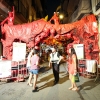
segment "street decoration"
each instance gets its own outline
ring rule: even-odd
[[[3,45],[3,56],[4,56],[8,59],[12,59],[13,46],[13,42],[22,42],[27,44],[25,45],[29,48],[36,47],[34,46],[39,46],[39,44],[45,41],[46,42],[48,42],[49,45],[54,44],[59,42],[56,41],[58,41],[62,43],[63,40],[63,44],[66,44],[66,41],[71,40],[73,40],[67,44],[66,47],[65,51],[67,52],[70,47],[74,45],[72,44],[83,44],[84,46],[84,57],[87,59],[94,59],[98,60],[98,50],[99,52],[98,45],[98,33],[96,17],[92,14],[88,15],[84,17],[80,20],[72,23],[66,24],[59,24],[58,20],[59,21],[57,16],[55,14],[57,13],[54,13],[54,17],[52,17],[52,19],[54,22],[52,25],[51,20],[49,21],[48,22],[43,19],[38,20],[28,23],[21,24],[17,25],[11,25],[4,23],[1,28],[2,32],[2,36],[3,34],[1,41]],[[52,44],[51,41],[46,41],[47,38],[53,39],[53,40]]]

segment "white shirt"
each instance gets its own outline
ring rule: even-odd
[[[30,67],[31,65],[30,61],[33,51],[34,50],[31,50],[27,58],[27,63],[26,67]]]
[[[53,52],[55,53],[51,53],[50,56],[50,61],[55,61],[59,60],[59,57],[57,56],[58,52]]]

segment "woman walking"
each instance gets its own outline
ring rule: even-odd
[[[32,92],[37,92],[38,90],[37,91],[38,87],[36,85],[38,76],[39,68],[39,63],[40,57],[39,59],[38,52],[39,54],[38,50],[34,49],[34,54],[31,58],[31,63],[30,72],[34,77],[33,84],[33,88]]]

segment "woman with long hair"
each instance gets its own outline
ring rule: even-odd
[[[71,82],[71,87],[68,88],[71,90],[77,91],[78,89],[77,85],[76,84],[74,80],[73,82],[73,78],[75,74],[76,76],[78,69],[78,65],[77,67],[78,63],[77,56],[74,48],[70,48],[69,51],[69,59],[68,64],[69,62],[68,66],[69,76],[69,78]]]

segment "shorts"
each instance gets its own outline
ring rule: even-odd
[[[39,70],[37,69],[33,69],[29,71],[33,74],[38,74]]]

